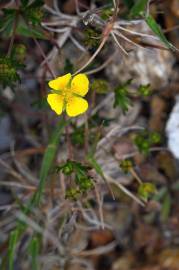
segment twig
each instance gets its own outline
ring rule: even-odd
[[[129,171],[133,177],[137,180],[140,185],[142,184],[142,181],[133,168],[132,167]]]
[[[113,59],[116,54],[116,52],[110,56],[103,64],[96,68],[92,70],[90,70],[86,72],[85,73],[85,74],[90,75],[98,72],[105,68],[108,64],[109,66],[109,64]]]
[[[126,55],[128,55],[127,51],[125,50],[119,42],[114,33],[115,32],[111,32],[111,34],[114,40],[122,52]]]
[[[100,247],[90,250],[82,251],[78,253],[74,252],[72,252],[72,255],[75,256],[85,256],[100,255],[107,253],[113,250],[114,250],[115,246],[116,248],[117,242],[118,241],[114,241],[104,246]]]
[[[101,200],[99,191],[98,190],[97,185],[95,185],[95,192],[98,205],[99,209],[99,215],[102,228],[104,231],[104,222],[103,207],[102,200]]]
[[[50,242],[54,244],[54,246],[56,246],[59,252],[59,253],[63,253],[63,248],[57,237],[55,236],[50,232],[41,227],[41,226],[29,217],[24,214],[25,213],[20,212],[16,214],[16,216],[19,220],[23,222],[33,229],[34,231],[39,233],[43,235],[43,237],[46,237]]]
[[[130,197],[139,204],[144,207],[145,205],[141,200],[132,193],[120,183],[116,180],[115,180],[110,176],[105,173],[104,172],[105,177],[108,181],[108,182],[113,184],[119,187],[124,193]]]
[[[92,56],[81,68],[76,71],[73,75],[75,75],[82,71],[83,70],[90,64],[91,64],[91,63],[99,53],[105,44],[108,38],[109,37],[105,36],[100,44],[98,48]]]
[[[22,181],[25,179],[19,174],[10,166],[4,161],[1,159],[0,160],[0,165],[1,165],[5,168],[7,169],[5,170],[9,171],[7,172],[19,180]]]
[[[52,77],[55,78],[56,76],[49,64],[47,58],[44,53],[39,43],[36,38],[33,37],[33,39],[35,43],[39,49],[40,52],[44,59],[46,65]]]
[[[25,189],[27,190],[31,190],[33,191],[37,189],[37,187],[29,185],[25,185],[20,183],[14,182],[10,181],[12,182],[4,181],[0,181],[0,186],[12,187]]]

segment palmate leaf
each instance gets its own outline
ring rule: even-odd
[[[118,106],[122,109],[123,113],[126,113],[128,111],[129,107],[131,104],[131,102],[128,96],[128,88],[130,85],[132,81],[130,78],[129,80],[128,80],[124,83],[121,85],[120,85],[114,90],[115,94],[114,107],[114,108]]]
[[[128,96],[121,93],[119,92],[121,91],[115,91],[115,98],[114,107],[115,107],[119,106],[122,110],[124,114],[125,113],[128,111],[130,104],[130,99],[127,97]]]
[[[161,28],[157,23],[154,18],[150,15],[149,15],[145,17],[145,20],[148,25],[153,32],[158,36],[161,41],[162,42],[163,42],[168,49],[177,50],[177,48],[174,48],[176,47],[172,45],[167,39],[163,33]]]

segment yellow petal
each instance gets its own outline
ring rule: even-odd
[[[60,115],[61,114],[63,110],[64,100],[63,96],[56,94],[49,94],[47,98],[47,100],[52,110],[56,112],[56,114]]]
[[[59,77],[56,78],[56,79],[49,81],[48,86],[49,84],[49,87],[55,90],[62,90],[67,86],[70,81],[71,77],[71,74],[69,73],[63,76]]]
[[[71,84],[71,88],[72,92],[81,96],[85,96],[88,91],[89,85],[89,81],[86,75],[84,74],[79,74],[75,76],[72,80]]]
[[[68,115],[68,116],[73,117],[78,116],[76,115],[83,114],[88,108],[88,102],[84,99],[80,97],[77,97],[73,96],[67,103],[66,107],[66,111]]]

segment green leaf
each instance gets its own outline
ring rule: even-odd
[[[115,92],[115,96],[114,105],[112,106],[116,107],[118,106],[122,108],[123,113],[126,113],[128,111],[130,104],[131,103],[129,98],[128,95],[128,86],[131,84],[132,80],[130,80],[132,79],[128,80],[124,83],[123,84],[118,86],[114,91]]]
[[[41,198],[45,185],[48,175],[52,165],[54,159],[56,154],[60,139],[60,137],[62,133],[64,128],[68,123],[67,121],[65,122],[64,120],[60,120],[60,121],[57,126],[53,133],[49,143],[47,147],[44,155],[40,172],[40,181],[37,192],[35,194],[33,200],[33,205],[39,205]]]
[[[164,200],[162,204],[161,217],[162,221],[165,221],[163,222],[167,221],[168,218],[170,213],[172,202],[171,197],[169,193],[167,193],[164,198]]]
[[[42,31],[43,30],[39,27],[33,28],[32,26],[30,27],[21,20],[18,25],[16,31],[16,33],[26,37],[32,37],[40,39],[46,39],[46,37]]]
[[[1,19],[0,24],[0,32],[3,32],[3,38],[8,38],[12,35],[14,22],[16,14],[17,13],[13,11],[15,10],[10,10],[5,12],[5,9],[4,12],[5,16]]]
[[[153,197],[153,198],[155,201],[159,201],[162,200],[167,193],[167,188],[165,187],[161,187],[163,188],[160,188],[157,192]]]
[[[145,84],[147,85],[140,85],[138,89],[137,90],[141,96],[145,97],[149,97],[147,96],[151,95],[151,85],[149,84]]]
[[[100,176],[104,179],[104,175],[101,167],[96,160],[92,154],[89,154],[87,157],[87,159],[90,164]]]
[[[157,23],[153,17],[149,15],[150,16],[146,16],[145,18],[146,22],[152,31],[158,36],[161,41],[162,42],[164,43],[166,47],[173,50],[177,50],[177,48],[174,48],[176,47],[172,45],[167,39],[163,33],[161,28]]]
[[[18,239],[18,235],[19,231],[17,229],[13,231],[10,234],[9,242],[8,251],[9,267],[8,269],[11,270],[15,269],[14,268],[14,267],[15,251]]]
[[[107,186],[113,198],[114,196],[114,195],[112,190],[109,184],[106,179],[102,169],[100,165],[97,161],[92,153],[90,153],[87,157],[87,159],[89,163],[91,166],[92,167],[95,169],[96,173],[100,175]]]
[[[39,268],[38,257],[40,248],[39,239],[36,237],[32,238],[32,239],[29,246],[29,252],[31,256],[31,260],[32,268],[30,269],[34,270],[38,270]]]
[[[31,106],[37,109],[41,110],[49,108],[48,101],[47,103],[47,98],[45,97],[40,98],[42,99],[37,100],[32,103],[31,102]]]
[[[136,2],[131,9],[130,12],[129,16],[132,18],[142,16],[140,15],[144,15],[146,7],[148,0],[137,0]]]

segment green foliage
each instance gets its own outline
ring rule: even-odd
[[[97,143],[100,138],[100,132],[99,127],[105,126],[109,126],[110,122],[114,119],[110,119],[102,117],[101,117],[97,114],[96,114],[90,118],[88,122],[89,128],[88,140],[91,146],[95,144],[93,143]],[[79,146],[84,146],[85,140],[85,126],[83,125],[79,127],[78,127],[75,125],[73,125],[73,131],[71,134],[71,139],[73,144]]]
[[[13,230],[10,234],[9,240],[8,253],[8,268],[9,270],[13,270],[14,268],[14,267],[15,251],[18,239],[18,230],[16,229],[17,230]]]
[[[68,189],[66,194],[66,198],[76,199],[79,195],[85,193],[93,188],[93,183],[92,179],[89,175],[88,173],[91,168],[91,167],[82,164],[82,163],[70,160],[66,160],[68,161],[58,167],[57,165],[57,172],[61,171],[67,176],[74,174],[74,180],[77,187]]]
[[[96,114],[91,117],[89,123],[91,128],[92,127],[97,127],[101,126],[105,127],[109,126],[112,121],[114,121],[114,118],[110,118],[102,117],[98,114]]]
[[[43,18],[43,13],[42,9],[43,1],[34,1],[32,4],[28,5],[29,1],[21,1],[21,6],[17,9],[3,9],[3,14],[0,18],[0,29],[3,33],[4,37],[10,37],[13,33],[14,35],[13,30],[15,22],[17,23],[16,27],[15,32],[23,36],[30,37],[34,37],[44,39],[45,37],[42,30],[40,26],[40,24]],[[29,26],[30,23],[30,28]]]
[[[53,133],[49,143],[46,149],[43,159],[40,172],[40,181],[37,192],[35,194],[33,200],[33,205],[39,205],[43,192],[47,178],[48,175],[52,165],[52,163],[55,157],[59,143],[60,139],[60,137],[64,128],[68,123],[63,120],[60,120],[56,128]]]
[[[156,132],[150,132],[146,130],[139,132],[136,136],[134,140],[134,142],[140,152],[146,155],[149,154],[150,148],[153,144],[157,144],[160,143],[161,139],[160,134]]]
[[[157,144],[161,142],[161,137],[159,133],[154,131],[152,132],[150,132],[149,135],[149,141],[151,145],[153,144]]]
[[[133,168],[133,164],[131,160],[127,159],[123,160],[120,162],[120,167],[125,174],[129,173],[132,168]]]
[[[105,178],[103,172],[102,168],[101,167],[97,161],[96,160],[94,156],[92,155],[94,154],[89,154],[87,158],[88,161],[90,165],[94,168],[97,173],[98,174],[104,179]]]
[[[70,59],[66,58],[68,59],[65,59],[64,71],[65,75],[67,73],[74,73],[74,66],[72,62],[71,63]]]
[[[163,199],[161,213],[161,218],[164,223],[168,218],[171,211],[172,201],[170,194],[167,192],[164,197]]]
[[[42,10],[42,6],[44,3],[44,1],[38,0],[33,1],[30,5],[28,0],[27,2],[26,0],[25,1],[21,1],[21,5],[20,10],[21,14],[23,14],[24,18],[29,22],[30,22],[34,25],[40,24],[44,16],[44,14]]]
[[[146,97],[150,96],[151,94],[151,88],[150,84],[145,84],[147,85],[140,85],[138,89],[138,92],[141,96]]]
[[[157,193],[156,192],[156,188],[154,184],[152,183],[143,183],[139,185],[138,192],[139,197],[143,200],[147,202],[149,198],[151,198],[153,194]]]
[[[22,64],[23,64],[24,60],[25,60],[26,52],[26,46],[23,44],[19,44],[15,45],[12,51],[12,58],[16,61]]]
[[[107,8],[103,8],[101,14],[101,18],[104,20],[108,20],[113,14],[113,9],[110,7],[105,7]]]
[[[159,189],[157,193],[153,196],[153,199],[160,202],[161,204],[161,210],[160,217],[162,221],[163,222],[167,221],[168,218],[170,214],[172,206],[172,198],[170,192],[166,186],[163,187]],[[172,188],[176,189],[174,187],[174,186]]]
[[[149,15],[145,17],[145,19],[148,25],[151,29],[159,38],[165,45],[167,48],[175,50],[176,49],[167,39],[163,33],[160,26],[159,26],[155,20],[152,16]]]
[[[139,152],[140,152],[146,155],[148,154],[150,149],[150,145],[149,141],[148,141],[140,136],[137,136],[135,139],[134,143],[135,143],[138,148]]]
[[[76,165],[75,167],[76,163],[73,161],[69,160],[68,161],[63,164],[64,165],[58,166],[57,167],[57,172],[61,171],[64,172],[62,173],[66,175],[70,175],[74,172]]]
[[[20,80],[19,76],[17,72],[17,68],[21,67],[20,66],[16,61],[11,58],[2,56],[1,58],[0,56],[0,83],[4,85],[4,86],[9,85],[11,85],[18,80]]]
[[[49,108],[49,106],[47,102],[47,98],[46,97],[42,97],[44,98],[38,99],[38,100],[33,102],[31,105],[33,107],[40,110],[41,109],[42,110],[48,108]]]
[[[108,92],[109,90],[109,86],[107,81],[105,80],[100,79],[96,79],[92,82],[91,86],[91,90],[93,91],[97,91],[95,92],[99,94],[104,94]]]
[[[12,34],[13,30],[13,26],[15,18],[17,13],[15,12],[18,12],[14,9],[3,9],[2,12],[3,10],[3,15],[0,16],[0,32],[3,32],[4,34],[3,38],[4,37],[8,37]]]
[[[79,200],[79,198],[81,194],[79,188],[69,188],[66,190],[65,197],[67,199],[74,200],[75,202],[78,198]]]
[[[30,7],[32,8],[28,8],[24,10],[24,15],[27,19],[29,21],[34,25],[36,25],[40,24],[44,16],[44,14],[41,8],[37,7]]]
[[[30,242],[29,247],[29,253],[31,257],[31,264],[32,268],[30,269],[34,270],[38,270],[39,268],[39,264],[38,257],[40,249],[40,247],[39,238],[35,237],[33,237]]]
[[[115,94],[115,96],[114,105],[112,106],[116,107],[118,106],[122,109],[123,113],[126,113],[128,111],[129,107],[131,104],[131,102],[129,96],[129,90],[128,88],[132,81],[131,79],[125,82],[125,83],[120,85],[114,90]]]
[[[46,36],[45,36],[43,31],[42,31],[41,27],[37,26],[35,28],[31,27],[29,27],[26,23],[21,20],[18,25],[17,28],[16,33],[22,36],[27,37],[31,37],[41,39],[46,39]]]
[[[130,12],[129,17],[132,18],[143,16],[145,13],[146,7],[148,0],[136,0],[134,4],[130,10]]]
[[[134,4],[130,9],[129,16],[129,18],[138,18],[143,17],[150,28],[161,41],[166,47],[173,50],[177,50],[167,39],[163,33],[161,28],[159,24],[157,23],[153,17],[146,12],[146,8],[147,6],[148,0],[136,0]],[[131,6],[131,4],[129,0],[123,0],[128,3],[125,4],[129,7]]]
[[[84,126],[80,127],[74,127],[73,133],[71,135],[71,139],[73,144],[76,145],[80,146],[84,145]]]
[[[84,44],[87,46],[89,46],[89,48],[95,48],[99,46],[100,42],[100,34],[97,30],[92,28],[93,27],[89,27],[85,29],[84,32]]]

